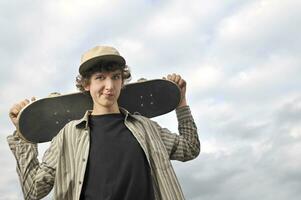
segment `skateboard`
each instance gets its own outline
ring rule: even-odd
[[[64,95],[56,95],[52,97],[43,98],[35,101],[29,104],[23,108],[18,116],[19,124],[18,129],[21,137],[28,142],[37,143],[48,142],[71,120],[81,119],[87,110],[92,110],[93,106],[93,101],[90,95],[78,92]],[[181,96],[179,87],[174,83],[168,80],[160,79],[154,79],[152,80],[144,80],[133,83],[126,84],[122,89],[118,101],[118,105],[124,108],[133,114],[138,114],[150,118],[165,114],[175,109],[179,104]]]

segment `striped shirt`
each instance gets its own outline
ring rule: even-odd
[[[37,160],[38,153],[37,148],[37,144],[28,143],[20,138],[16,130],[14,134],[7,137],[10,148],[14,155],[17,161],[17,170],[25,200],[34,199],[40,199],[45,196],[54,188],[53,199],[62,200],[78,200],[81,192],[89,151],[89,131],[88,118],[92,111],[87,111],[82,119],[69,122],[58,134],[51,142],[50,147],[46,150],[41,163]],[[172,166],[170,160],[188,161],[197,157],[200,151],[200,144],[196,126],[188,106],[176,109],[179,134],[172,133],[167,129],[162,127],[156,122],[140,115],[133,115],[129,113],[124,109],[120,108],[120,110],[125,116],[124,123],[138,141],[145,154],[151,169],[151,173],[154,191],[156,200],[183,200],[184,196]]]

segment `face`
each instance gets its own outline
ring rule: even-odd
[[[86,91],[90,91],[94,104],[94,106],[93,110],[111,110],[118,109],[118,106],[117,101],[119,97],[121,89],[123,85],[121,70],[115,70],[117,71],[109,72],[97,72],[92,75],[90,79],[90,83],[85,88]]]

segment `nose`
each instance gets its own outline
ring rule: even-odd
[[[111,90],[113,89],[114,85],[113,86],[113,81],[110,79],[106,79],[105,84],[105,89],[110,91]]]

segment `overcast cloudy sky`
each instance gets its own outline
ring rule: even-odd
[[[301,69],[301,0],[295,0],[187,0],[154,0],[68,1],[32,1],[0,0],[0,55],[1,61],[0,74],[1,122],[0,141],[0,199],[11,200],[23,198],[15,170],[16,164],[6,142],[6,136],[12,133],[14,129],[8,118],[8,111],[11,105],[23,99],[33,96],[41,98],[52,92],[68,93],[76,91],[74,82],[82,53],[95,45],[102,44],[115,46],[127,60],[131,68],[134,81],[142,77],[149,79],[158,78],[173,72],[181,74],[188,82],[187,97],[197,124],[202,145],[202,151],[197,159],[186,163],[172,162],[188,200],[273,200],[299,199],[301,195]],[[164,116],[155,118],[163,126],[177,132],[177,124],[174,111]],[[49,144],[40,145],[40,158]]]

